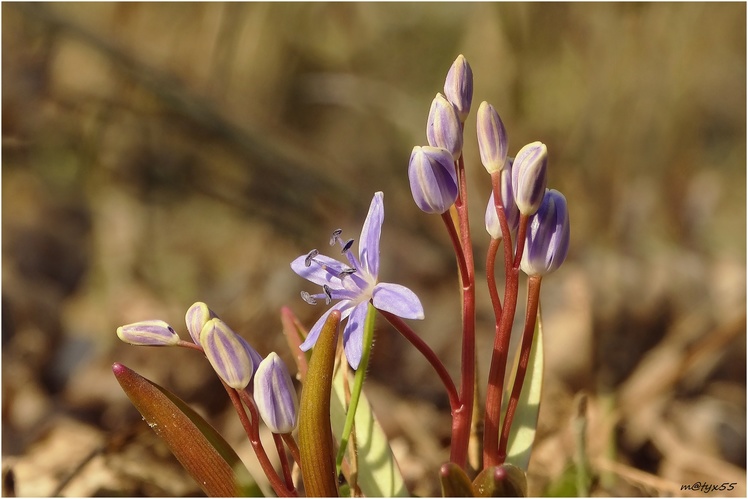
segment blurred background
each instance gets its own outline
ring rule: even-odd
[[[546,344],[546,378],[537,441],[529,471],[531,495],[573,495],[574,424],[580,395],[587,395],[587,454],[596,477],[594,495],[700,495],[680,489],[687,483],[736,483],[732,495],[746,495],[746,5],[741,3],[531,4],[208,3],[2,4],[2,444],[4,492],[22,495],[193,495],[201,493],[131,406],[111,375],[111,362],[119,361],[177,393],[216,426],[251,466],[254,457],[208,363],[190,351],[130,347],[116,340],[116,326],[145,319],[162,318],[187,337],[182,317],[193,301],[204,301],[263,355],[274,350],[291,363],[280,329],[279,308],[287,304],[309,327],[324,310],[302,302],[299,292],[316,290],[290,270],[289,261],[315,247],[323,251],[334,228],[356,238],[374,191],[385,191],[381,279],[405,284],[422,297],[427,319],[413,326],[458,376],[460,308],[454,257],[440,219],[420,213],[410,197],[406,168],[412,146],[424,144],[427,111],[456,55],[465,54],[475,74],[473,111],[465,126],[465,151],[478,277],[483,275],[488,238],[482,222],[490,185],[476,148],[474,113],[482,99],[496,106],[508,130],[511,156],[529,141],[542,140],[549,149],[549,185],[567,195],[572,226],[571,254],[558,272],[545,279],[542,294]],[[437,469],[448,458],[449,418],[447,397],[428,364],[383,321],[379,325],[367,392],[389,436],[412,494],[439,495]],[[484,279],[477,283],[480,376],[485,380],[494,325]]]

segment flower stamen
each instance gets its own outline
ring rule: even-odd
[[[344,254],[349,251],[352,246],[354,242],[354,239],[349,239],[342,248],[341,250],[341,254]]]
[[[332,246],[339,240],[340,236],[342,233],[342,229],[337,229],[332,232],[331,238],[329,243],[331,247]]]
[[[317,303],[316,299],[312,297],[309,293],[305,291],[301,291],[301,296],[303,300],[307,303],[311,305],[316,305]]]
[[[339,272],[337,276],[341,280],[345,277],[349,275],[353,274],[358,270],[354,268],[346,268]]]
[[[310,267],[312,262],[316,256],[317,257],[319,255],[319,251],[316,249],[314,249],[309,252],[305,258],[304,263],[306,267]]]

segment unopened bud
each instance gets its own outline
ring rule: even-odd
[[[283,434],[292,432],[296,428],[298,412],[298,401],[295,389],[292,382],[291,377],[285,364],[275,352],[271,352],[259,365],[254,380],[254,397],[260,416],[268,427],[273,433]]]
[[[229,386],[238,390],[244,389],[249,383],[254,371],[253,361],[244,344],[243,339],[227,326],[221,319],[213,318],[205,324],[199,336],[201,345],[208,360],[215,371]]]
[[[533,215],[538,209],[543,199],[547,183],[546,175],[547,163],[547,147],[542,142],[534,142],[524,146],[518,153],[514,161],[512,176],[512,185],[516,203],[521,213],[528,216]]]
[[[543,276],[557,270],[566,258],[568,252],[570,236],[570,225],[566,199],[560,192],[552,189],[546,191],[542,202],[538,210],[529,220],[525,243],[525,247],[519,267],[528,275]]]
[[[501,171],[506,163],[508,146],[508,141],[505,128],[498,114],[493,106],[483,101],[479,107],[477,114],[477,134],[479,151],[482,163],[489,173]]]
[[[170,325],[163,321],[159,320],[148,320],[122,326],[116,330],[117,335],[123,342],[134,345],[151,346],[172,346],[177,344],[180,340],[179,336]]]
[[[200,333],[207,322],[211,319],[218,316],[203,302],[195,302],[188,310],[185,316],[186,325],[193,342],[198,345],[200,344]]]
[[[473,76],[471,68],[464,56],[460,54],[453,63],[449,70],[445,80],[444,93],[447,99],[455,106],[461,123],[464,123],[470,111],[473,92]]]
[[[463,136],[461,124],[455,107],[441,94],[437,94],[432,103],[428,117],[426,133],[428,142],[430,146],[443,148],[447,150],[451,153],[454,160],[458,160],[462,152],[463,140]]]
[[[412,152],[409,163],[408,176],[413,197],[418,207],[426,213],[439,214],[446,212],[455,201],[458,195],[457,174],[451,153],[445,149],[428,146],[415,146]]]

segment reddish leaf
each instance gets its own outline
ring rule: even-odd
[[[234,451],[218,432],[184,402],[171,392],[145,378],[123,365],[116,362],[113,366],[114,374],[123,390],[151,428],[167,445],[174,455],[207,495],[225,497],[241,495],[261,496],[262,493],[244,465]]]

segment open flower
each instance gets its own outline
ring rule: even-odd
[[[313,326],[301,347],[303,351],[309,350],[316,342],[325,321],[332,310],[339,310],[343,319],[348,319],[343,334],[345,353],[351,368],[356,369],[360,362],[363,349],[363,333],[368,301],[372,301],[373,307],[407,319],[424,319],[424,312],[418,297],[409,289],[398,284],[378,282],[380,257],[379,250],[381,231],[384,216],[383,193],[378,191],[373,198],[361,232],[358,258],[352,251],[353,240],[343,241],[340,229],[332,233],[331,245],[339,243],[348,261],[348,266],[315,250],[296,258],[290,266],[298,275],[323,288],[322,293],[312,295],[302,291],[302,297],[307,303],[316,304],[318,300],[324,300],[326,304],[337,301]]]

